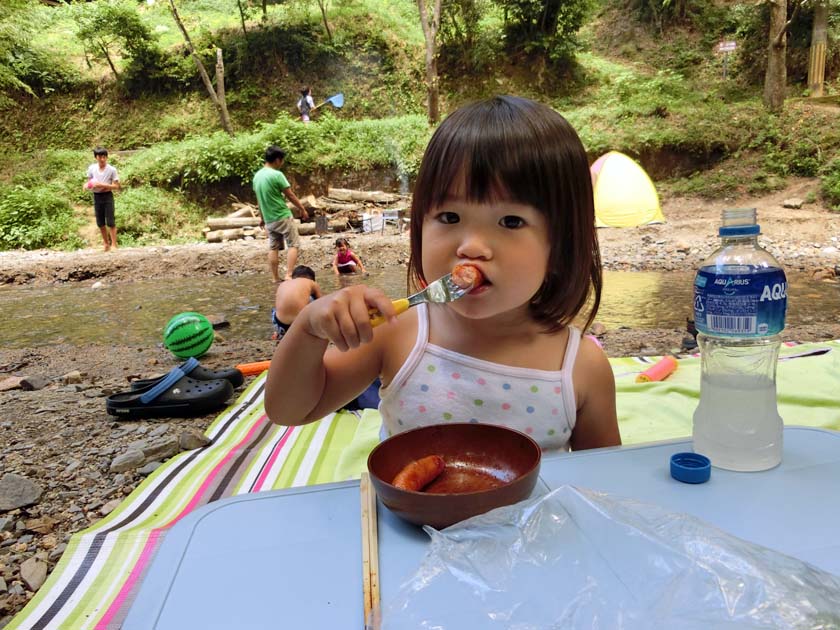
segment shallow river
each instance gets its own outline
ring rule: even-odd
[[[193,310],[208,315],[224,315],[231,325],[220,333],[227,339],[268,339],[271,333],[269,318],[273,300],[273,289],[265,274],[143,281],[105,286],[99,289],[79,284],[38,288],[0,287],[0,347],[28,347],[60,342],[83,344],[94,342],[137,345],[161,342],[161,331],[169,318],[179,312]],[[640,329],[685,327],[685,318],[692,313],[692,273],[630,272],[605,272],[605,283],[601,306],[597,319],[611,329],[621,326]],[[790,276],[787,324],[794,325],[823,320],[835,321],[840,309],[840,285],[811,281],[806,276]],[[405,290],[405,271],[400,268],[371,273],[365,282],[382,288],[392,297],[402,297]],[[337,279],[327,270],[319,273],[319,282],[326,293],[337,288]]]

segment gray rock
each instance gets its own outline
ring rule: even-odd
[[[109,514],[121,504],[122,500],[120,499],[115,499],[110,501],[104,505],[99,509],[99,512],[103,517]]]
[[[41,587],[46,579],[48,566],[45,562],[33,557],[25,561],[20,567],[20,572],[21,578],[29,590],[35,592]]]
[[[60,378],[61,382],[66,385],[73,384],[78,384],[82,382],[83,378],[83,374],[78,370],[74,370],[64,374]]]
[[[39,501],[43,491],[40,486],[25,477],[12,473],[8,473],[0,479],[0,512],[7,511],[33,504]]]
[[[169,424],[164,423],[156,427],[150,432],[149,437],[156,438],[154,437],[159,437],[163,435],[167,432],[169,428]]]
[[[26,391],[35,391],[40,390],[50,385],[51,381],[48,377],[37,375],[28,376],[23,379],[20,384],[22,389]]]
[[[162,465],[162,462],[158,461],[152,461],[137,470],[138,474],[145,476],[149,475]]]
[[[7,592],[8,589],[5,581],[1,576],[0,578],[0,594]]]
[[[173,456],[180,451],[178,439],[173,436],[167,437],[159,438],[150,442],[147,447],[143,449],[142,453],[146,462],[163,459]]]
[[[804,202],[801,198],[790,198],[784,200],[782,204],[784,208],[792,208],[797,209],[801,208]]]
[[[53,562],[58,560],[63,554],[67,547],[67,543],[62,542],[49,552],[48,559]]]
[[[179,437],[179,445],[182,450],[192,450],[206,446],[211,443],[211,440],[204,434],[197,431],[187,430],[181,433]]]
[[[8,517],[0,518],[0,533],[7,531],[11,531],[14,525],[14,519]]]
[[[143,464],[145,460],[143,452],[138,450],[129,450],[114,458],[109,467],[110,472],[125,472],[135,468]]]

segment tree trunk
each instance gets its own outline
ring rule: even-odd
[[[116,80],[119,80],[119,75],[111,58],[107,47],[103,43],[99,42],[99,46],[107,61],[107,62],[111,69],[114,75]]]
[[[436,39],[440,21],[441,5],[441,0],[432,0],[434,6],[431,16],[427,10],[425,0],[418,0],[418,5],[425,43],[425,59],[428,102],[428,119],[430,124],[436,124],[439,119],[439,79],[437,69],[437,44]]]
[[[330,27],[328,22],[326,10],[326,0],[318,0],[318,4],[322,15],[322,19],[327,33],[330,44],[334,43],[333,42],[333,38]]]
[[[262,21],[265,22],[267,21],[267,0],[262,0]]]
[[[226,103],[225,91],[224,70],[223,58],[221,49],[217,47],[216,52],[217,61],[216,64],[216,90],[223,126],[227,132],[233,135],[232,128]]]
[[[827,27],[828,11],[826,2],[824,0],[815,4],[814,11],[808,77],[809,92],[811,97],[819,97],[823,95],[823,86],[825,71],[825,65],[827,41]]]
[[[768,55],[764,86],[763,101],[765,108],[772,112],[780,112],[783,108],[785,98],[786,80],[786,51],[787,9],[786,0],[770,0],[770,23],[768,39]]]
[[[173,0],[169,0],[169,4],[172,15],[184,38],[188,50],[193,58],[206,89],[218,112],[224,130],[230,135],[234,135],[227,114],[226,106],[223,107],[213,86],[210,78],[203,64],[192,43],[188,33],[179,16]]]
[[[237,0],[237,3],[239,11],[243,36],[247,39],[247,33],[246,26],[244,9],[242,5],[242,0]]]

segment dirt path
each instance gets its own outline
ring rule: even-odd
[[[177,440],[184,431],[203,432],[214,415],[185,420],[165,420],[131,423],[117,422],[105,413],[103,397],[127,388],[129,379],[164,372],[177,363],[163,348],[88,345],[84,346],[52,346],[18,350],[0,349],[0,382],[11,376],[41,377],[44,388],[31,391],[16,389],[0,392],[0,477],[10,472],[35,482],[43,491],[36,504],[0,512],[0,629],[32,597],[40,584],[23,581],[19,567],[32,557],[52,570],[70,536],[103,517],[141,482],[151,468],[111,472],[113,460],[136,441]],[[806,198],[817,188],[816,180],[796,180],[787,190],[758,198],[716,201],[688,198],[666,199],[662,205],[668,223],[621,230],[611,229],[599,231],[604,265],[609,269],[646,270],[693,270],[715,246],[720,213],[724,207],[757,207],[763,232],[761,239],[788,269],[809,272],[828,282],[836,282],[835,271],[840,263],[840,216],[814,203],[795,210],[781,207],[788,197]],[[14,292],[14,285],[44,285],[105,279],[111,284],[149,278],[198,277],[266,270],[266,241],[255,241],[121,249],[115,252],[88,250],[69,252],[0,252],[0,285]],[[637,330],[608,330],[601,336],[608,355],[656,354],[679,350],[684,331],[677,329]],[[388,233],[351,235],[353,247],[371,269],[405,265],[408,259],[408,237],[390,228]],[[219,341],[201,361],[210,368],[224,367],[271,356],[272,343],[262,338],[248,341]],[[784,337],[803,341],[840,338],[840,319],[836,318],[787,329]],[[304,237],[301,263],[327,270],[333,253],[333,238]]]

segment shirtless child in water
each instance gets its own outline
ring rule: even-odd
[[[278,285],[275,296],[275,306],[272,310],[272,322],[275,332],[272,338],[280,341],[288,330],[294,320],[303,308],[312,301],[322,296],[321,290],[315,279],[315,273],[311,268],[302,265],[294,268],[291,280],[283,281]]]

